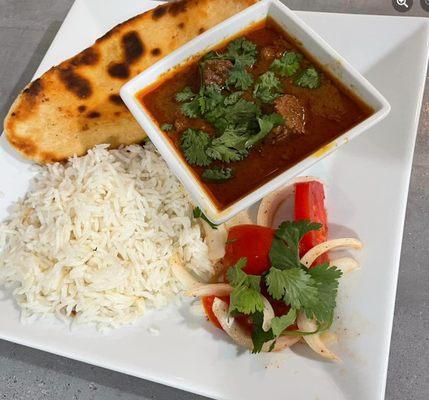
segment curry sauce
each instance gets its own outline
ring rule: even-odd
[[[338,82],[300,47],[279,27],[270,19],[252,27],[240,35],[252,51],[251,43],[256,46],[254,62],[249,66],[245,57],[235,59],[227,54],[230,41],[221,45],[211,56],[199,57],[174,71],[150,89],[138,94],[138,98],[160,127],[165,126],[165,133],[185,160],[220,209],[225,208],[299,162],[370,116],[373,111]],[[183,112],[183,102],[177,101],[177,94],[188,88],[189,93],[197,94],[203,85],[216,87],[224,97],[238,91],[237,98],[248,106],[250,102],[256,105],[259,128],[253,120],[249,122],[253,135],[264,126],[262,119],[272,124],[272,129],[251,147],[233,149],[243,158],[235,162],[215,155],[201,166],[188,161],[183,150],[183,135],[189,128],[213,140],[230,128],[219,127],[215,118],[207,120],[203,115],[190,116]],[[217,181],[203,180],[206,170],[217,169],[231,174],[228,179]],[[240,67],[240,63],[246,66],[241,71],[239,88],[232,84],[231,74]],[[239,119],[232,128],[242,132]],[[252,79],[252,84],[247,88],[243,78]],[[272,86],[263,86],[270,77]],[[269,121],[277,121],[280,115],[282,123]],[[295,63],[288,63],[292,58]],[[260,78],[265,74],[266,79]]]

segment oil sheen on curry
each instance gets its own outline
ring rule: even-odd
[[[270,19],[257,24],[245,31],[235,39],[224,43],[216,50],[195,58],[166,76],[150,88],[138,94],[140,100],[212,197],[219,209],[223,209],[286,170],[368,117],[372,111],[337,82],[313,60]]]

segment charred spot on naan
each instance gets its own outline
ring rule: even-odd
[[[38,78],[27,86],[28,87],[24,89],[23,92],[24,93],[31,97],[36,97],[41,93],[43,89],[43,85],[41,80],[42,79]]]
[[[181,23],[177,24],[177,27],[180,29],[184,29],[185,25],[185,23],[183,22],[179,22]]]
[[[187,0],[183,0],[179,2],[174,2],[169,5],[168,9],[168,13],[174,16],[175,16],[186,11],[187,9],[188,2]],[[194,0],[194,3],[197,4],[198,2],[198,0]]]
[[[111,94],[109,97],[109,101],[114,104],[118,106],[125,106],[125,104],[122,99],[118,94]]]
[[[144,45],[137,31],[131,31],[127,33],[122,37],[122,45],[124,50],[125,60],[128,64],[132,64],[142,57],[144,53]]]
[[[92,89],[90,81],[77,73],[72,66],[68,66],[62,67],[61,66],[57,68],[59,75],[60,80],[61,80],[68,90],[81,99],[85,99],[89,98],[92,94]]]
[[[87,118],[93,119],[98,118],[102,117],[101,116],[101,113],[97,111],[92,111],[87,114]]]
[[[161,49],[159,48],[155,48],[151,50],[151,54],[154,56],[159,56],[161,53]]]
[[[81,105],[77,107],[78,111],[78,112],[82,113],[86,111],[87,107],[85,105]]]
[[[26,138],[26,139],[19,137],[15,135],[8,135],[8,141],[19,151],[29,157],[31,157],[35,155],[37,151],[37,147],[33,140]]]
[[[128,65],[124,63],[121,63],[114,62],[110,63],[107,70],[109,75],[114,78],[124,80],[129,78],[130,74],[130,70]]]
[[[75,66],[86,65],[96,65],[100,59],[100,55],[98,51],[94,48],[91,47],[84,50],[70,60],[70,64]]]
[[[162,5],[155,8],[152,13],[152,18],[155,20],[157,20],[167,13],[167,11],[168,5]]]

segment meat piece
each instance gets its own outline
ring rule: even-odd
[[[203,65],[203,84],[207,85],[212,84],[216,84],[221,86],[225,84],[225,83],[228,78],[230,71],[233,67],[232,61],[226,60],[206,60]]]
[[[337,121],[341,120],[344,115],[346,111],[344,104],[343,96],[339,90],[330,82],[326,82],[316,91],[314,96],[310,99],[310,104],[311,110],[314,114],[330,120]]]
[[[274,103],[276,112],[280,114],[283,118],[285,122],[284,125],[288,133],[297,133],[301,134],[305,133],[305,122],[306,124],[305,108],[297,97],[292,95],[284,95],[276,99]]]

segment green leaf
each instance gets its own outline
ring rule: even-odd
[[[234,287],[242,285],[245,281],[247,277],[247,275],[243,270],[247,263],[247,258],[243,258],[245,257],[239,259],[235,265],[231,267],[227,270],[227,278],[230,285]]]
[[[161,125],[161,130],[165,132],[169,132],[173,129],[173,125],[168,123],[165,123]]]
[[[257,84],[255,86],[253,94],[255,98],[259,99],[264,103],[271,103],[280,96],[283,90],[280,80],[276,77],[274,73],[269,71],[259,76]]]
[[[205,171],[202,174],[202,179],[207,182],[220,182],[225,181],[230,179],[234,176],[234,172],[233,169],[229,168],[225,168],[215,167],[215,168],[203,170]]]
[[[257,54],[257,46],[252,42],[243,37],[231,41],[227,48],[226,56],[230,59],[234,61],[235,64],[239,64],[243,67],[251,66],[256,62]]]
[[[240,66],[241,67],[235,66],[230,72],[229,76],[226,82],[228,87],[234,87],[241,90],[246,90],[251,87],[254,81],[253,76]]]
[[[262,297],[259,291],[253,288],[248,287],[243,285],[244,286],[239,286],[234,289],[230,296],[230,305],[229,312],[237,311],[238,312],[247,315],[251,314],[257,311],[263,311],[264,305]]]
[[[177,102],[184,102],[190,100],[196,96],[195,92],[194,94],[191,88],[187,86],[181,91],[177,93],[176,92],[175,98]]]
[[[298,86],[311,89],[314,89],[319,87],[321,78],[320,74],[314,67],[310,67],[303,71],[295,80],[295,84]]]
[[[197,98],[196,98],[191,101],[192,102],[184,103],[181,106],[181,110],[184,115],[189,118],[198,118],[202,115],[200,115],[200,111],[199,102]]]
[[[318,223],[312,223],[306,220],[302,220],[300,221],[287,221],[282,223],[276,232],[276,236],[270,250],[270,260],[272,265],[279,269],[291,268],[296,267],[300,267],[299,248],[299,243],[303,236],[310,231],[318,230],[323,226]]]
[[[238,101],[242,96],[244,92],[242,91],[236,91],[232,93],[225,98],[224,103],[225,106],[232,105],[238,102]]]
[[[182,134],[181,141],[181,148],[187,161],[192,165],[203,166],[208,166],[212,161],[206,153],[206,151],[210,143],[210,136],[206,132],[189,128]]]
[[[314,285],[314,281],[307,272],[300,268],[293,268],[284,270],[280,270],[272,266],[266,276],[266,281],[269,293],[273,298],[278,300],[282,299],[287,304],[291,305],[291,307],[299,310],[303,307],[312,306],[317,302],[317,289]]]
[[[270,69],[278,74],[283,77],[289,77],[293,75],[298,71],[300,67],[300,63],[303,58],[302,54],[292,51],[288,51],[283,54],[283,56],[279,59],[274,60],[270,67]]]
[[[295,323],[297,317],[297,313],[295,309],[291,308],[287,314],[280,317],[276,317],[271,320],[271,328],[274,335],[276,337],[280,336],[287,328]]]
[[[264,343],[271,341],[275,338],[273,333],[271,329],[267,332],[262,329],[263,321],[263,312],[257,312],[251,315],[253,327],[252,332],[252,336],[253,348],[252,353],[257,353],[261,352]],[[273,344],[274,346],[274,341]]]
[[[274,127],[278,126],[284,123],[283,118],[278,113],[274,113],[269,115],[265,115],[257,119],[260,129],[258,133],[249,137],[250,138],[246,140],[245,144],[246,150],[252,147],[268,135]]]
[[[207,222],[212,229],[217,230],[217,225],[211,222],[207,217],[202,211],[199,207],[195,207],[193,211],[193,217],[196,218],[200,218]]]
[[[318,322],[323,323],[332,324],[334,310],[336,305],[336,298],[338,289],[339,279],[342,275],[342,271],[334,267],[329,267],[329,263],[326,263],[315,266],[307,271],[314,281],[318,292],[318,303],[312,307],[308,307],[304,310],[309,318],[315,318]]]

